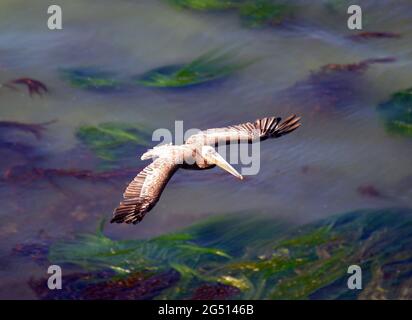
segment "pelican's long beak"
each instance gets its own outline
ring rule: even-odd
[[[216,152],[211,155],[213,158],[215,164],[231,174],[240,179],[243,180],[243,176],[232,167],[219,153]]]

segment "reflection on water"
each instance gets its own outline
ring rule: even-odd
[[[318,1],[297,12],[290,24],[266,28],[246,28],[235,12],[200,13],[176,8],[163,1],[78,1],[62,2],[64,17],[64,30],[51,32],[46,27],[46,10],[49,1],[38,0],[28,6],[26,1],[5,0],[0,5],[0,83],[27,77],[42,81],[50,89],[47,94],[30,96],[24,86],[0,88],[0,121],[39,124],[56,121],[42,126],[41,138],[26,129],[0,127],[0,166],[2,173],[0,184],[1,213],[0,220],[1,297],[34,298],[26,280],[32,276],[44,276],[44,269],[10,255],[11,249],[20,243],[46,237],[64,238],[78,232],[93,231],[100,217],[109,217],[120,199],[124,186],[144,164],[137,159],[146,147],[137,146],[114,168],[103,163],[75,134],[81,126],[98,126],[104,123],[132,123],[146,126],[149,131],[161,127],[173,129],[175,120],[184,120],[185,128],[207,128],[239,123],[270,115],[285,116],[294,113],[301,115],[303,126],[291,135],[262,144],[261,172],[240,182],[217,169],[203,172],[178,172],[166,189],[159,203],[139,226],[109,225],[105,231],[115,238],[145,238],[175,230],[211,215],[241,211],[260,212],[287,219],[298,224],[357,208],[400,206],[411,206],[412,192],[411,168],[412,144],[410,139],[389,134],[375,108],[394,92],[411,87],[411,55],[412,7],[409,1],[397,1],[396,7],[384,1],[363,1],[366,31],[396,32],[400,37],[354,40],[347,29],[344,1]],[[123,81],[163,66],[184,64],[215,48],[236,48],[236,58],[253,63],[216,82],[178,90],[129,85],[121,90],[102,92],[72,86],[61,74],[62,69],[93,67],[115,73]],[[348,70],[337,70],[333,64],[357,64],[367,59],[396,58]],[[329,63],[329,70],[321,69]]]

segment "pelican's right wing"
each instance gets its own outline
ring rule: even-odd
[[[139,222],[144,218],[145,214],[153,208],[159,199],[167,183],[178,168],[178,166],[170,158],[162,157],[155,160],[138,174],[126,189],[123,195],[124,199],[115,210],[111,222],[122,223],[131,223],[135,224]]]
[[[262,141],[268,138],[279,137],[295,130],[300,126],[299,122],[300,118],[295,115],[292,115],[282,122],[280,117],[270,117],[256,120],[254,123],[249,122],[233,126],[229,126],[223,128],[207,129],[189,137],[185,143],[188,144],[216,145],[223,144],[238,143],[243,142],[252,143],[256,141]]]

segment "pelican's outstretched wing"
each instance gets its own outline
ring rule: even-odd
[[[161,194],[167,183],[178,168],[178,167],[171,158],[162,157],[155,160],[138,174],[126,189],[123,195],[124,199],[115,210],[111,222],[122,223],[131,223],[135,224],[139,222],[144,218],[145,214],[153,208],[159,199]]]
[[[244,142],[251,143],[257,141],[262,141],[268,138],[279,137],[295,130],[300,126],[299,122],[300,118],[295,115],[292,115],[282,122],[280,117],[269,117],[257,120],[253,123],[250,122],[222,128],[208,129],[191,136],[187,139],[186,144],[191,144],[214,145]]]

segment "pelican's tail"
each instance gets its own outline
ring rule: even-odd
[[[300,127],[301,123],[299,122],[301,118],[296,116],[297,115],[292,115],[282,122],[280,124],[276,125],[275,129],[272,134],[275,137],[279,137],[289,133],[295,130],[299,127]]]

